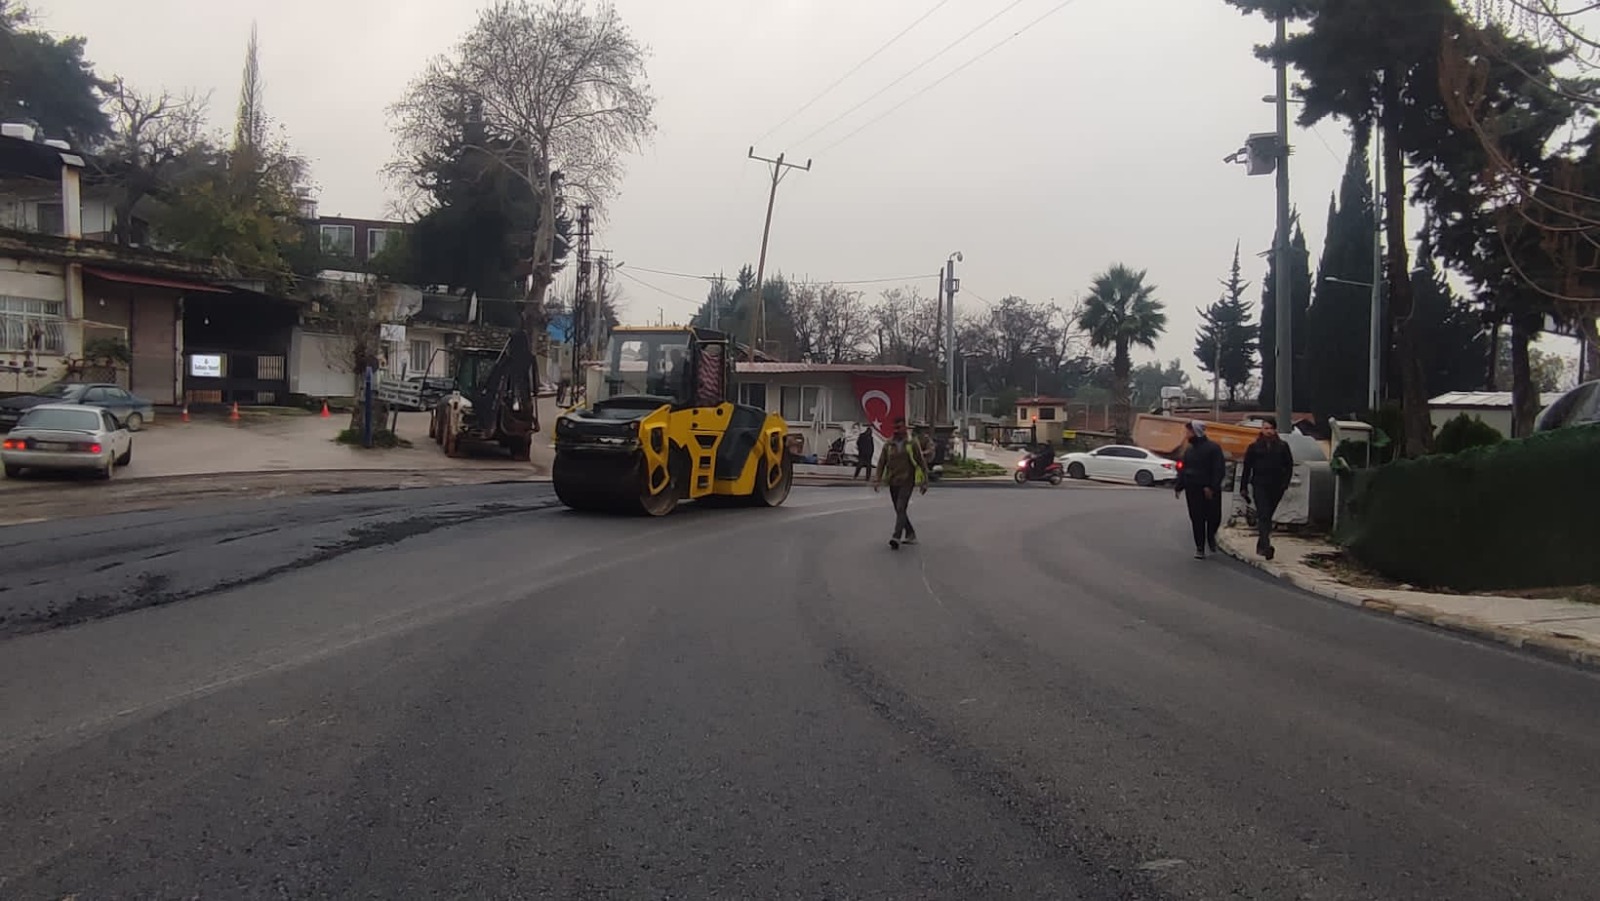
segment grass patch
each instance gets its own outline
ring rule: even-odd
[[[413,446],[409,440],[400,437],[391,431],[383,429],[374,429],[373,434],[373,449],[384,449],[409,448]],[[359,448],[363,447],[362,442],[362,430],[354,428],[346,428],[333,439],[338,443]]]
[[[943,472],[945,478],[969,478],[1004,475],[1008,472],[1004,467],[985,461],[971,458],[966,459],[955,458],[945,461]]]

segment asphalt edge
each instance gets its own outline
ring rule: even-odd
[[[1438,612],[1429,607],[1395,602],[1369,596],[1355,588],[1330,584],[1290,570],[1286,567],[1253,554],[1253,549],[1242,547],[1237,536],[1225,530],[1218,536],[1218,547],[1235,559],[1310,594],[1380,615],[1385,615],[1474,639],[1506,646],[1557,662],[1600,673],[1600,647],[1583,641],[1563,638],[1543,632],[1491,623],[1474,617]]]

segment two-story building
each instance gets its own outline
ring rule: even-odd
[[[214,267],[166,253],[108,242],[117,228],[109,196],[84,195],[84,158],[59,141],[39,141],[30,125],[0,124],[0,391],[29,391],[51,381],[75,377],[114,380],[159,404],[176,403],[181,396],[184,375],[183,334],[184,303],[187,298],[229,294],[233,289],[220,283]]]

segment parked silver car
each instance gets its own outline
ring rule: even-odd
[[[131,461],[133,435],[106,410],[81,405],[49,404],[34,407],[26,411],[0,444],[0,457],[6,478],[17,478],[26,470],[76,470],[96,473],[102,478],[111,479],[116,467],[126,465]]]

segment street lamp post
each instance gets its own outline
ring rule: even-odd
[[[1372,282],[1364,282],[1327,276],[1323,280],[1330,283],[1370,289],[1371,299],[1369,318],[1369,329],[1367,401],[1369,410],[1375,411],[1379,408],[1381,393],[1382,321],[1382,308],[1383,286],[1381,280],[1376,279]]]

